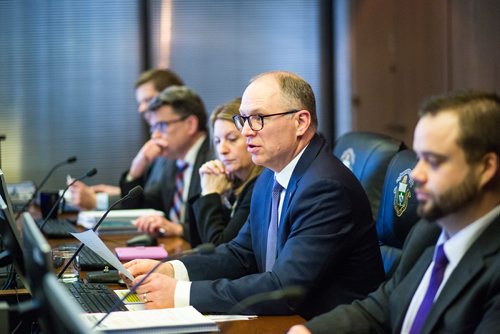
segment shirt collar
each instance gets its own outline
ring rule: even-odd
[[[204,134],[199,138],[198,138],[196,142],[192,145],[188,151],[185,156],[184,162],[188,163],[189,167],[190,167],[194,166],[198,152],[202,145],[206,137],[206,134]]]
[[[495,219],[500,213],[500,204],[489,212],[471,224],[461,230],[449,239],[443,229],[436,245],[438,246],[444,243],[444,251],[451,265],[456,265],[467,251],[482,233]]]
[[[282,169],[279,173],[275,173],[275,178],[278,182],[284,189],[288,189],[288,184],[290,180],[294,170],[300,158],[303,154],[308,145],[306,145],[292,161]]]

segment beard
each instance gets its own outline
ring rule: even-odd
[[[417,212],[420,217],[433,221],[444,217],[450,214],[457,212],[466,207],[476,199],[479,192],[478,180],[471,171],[465,178],[463,182],[441,194],[433,194],[429,200],[418,203]]]

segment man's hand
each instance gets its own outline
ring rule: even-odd
[[[85,185],[82,181],[77,181],[70,187],[71,199],[72,204],[84,210],[94,210],[96,207],[96,194],[91,187]]]
[[[124,266],[131,274],[135,278],[141,275],[144,275],[151,271],[158,263],[159,261],[155,260],[145,259],[138,259],[127,262]],[[169,263],[164,263],[158,267],[155,271],[156,273],[172,277],[174,277],[174,271],[173,266]],[[120,275],[123,280],[129,287],[133,285],[133,282],[120,272]]]
[[[137,154],[133,160],[129,170],[128,176],[133,179],[139,178],[143,175],[154,160],[162,154],[162,152],[168,148],[168,143],[165,139],[157,138],[155,139],[151,139],[146,142]]]
[[[134,221],[134,225],[138,228],[138,230],[149,234],[167,236],[183,236],[184,230],[182,225],[174,223],[163,217],[158,215],[146,215],[138,218]]]
[[[104,184],[98,184],[100,185],[95,185],[90,187],[95,193],[99,193],[100,192],[108,194],[110,196],[120,196],[121,194],[121,192],[120,187]]]
[[[177,281],[174,279],[165,275],[153,273],[140,285],[136,291],[138,296],[145,304],[145,309],[174,308],[174,294]],[[136,283],[143,278],[143,275],[136,277],[133,283]]]

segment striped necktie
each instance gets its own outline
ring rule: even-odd
[[[175,183],[176,184],[176,188],[173,199],[171,208],[169,213],[169,217],[172,222],[177,223],[181,223],[181,215],[184,204],[183,196],[184,186],[184,172],[188,166],[188,163],[180,160],[176,160],[177,167],[177,171]]]

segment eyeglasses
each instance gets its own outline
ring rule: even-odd
[[[290,114],[297,112],[301,110],[291,110],[286,112],[264,115],[249,115],[251,116],[234,115],[232,118],[235,125],[240,132],[243,129],[244,125],[247,120],[250,127],[253,131],[259,131],[263,129],[264,125],[264,118],[274,116],[278,116]]]
[[[184,121],[187,117],[188,119],[189,115],[184,115],[186,116],[183,116],[178,119],[167,121],[160,121],[150,126],[150,134],[152,134],[156,131],[161,131],[159,132],[165,133],[167,130],[168,126],[170,126],[172,124],[178,123]]]

